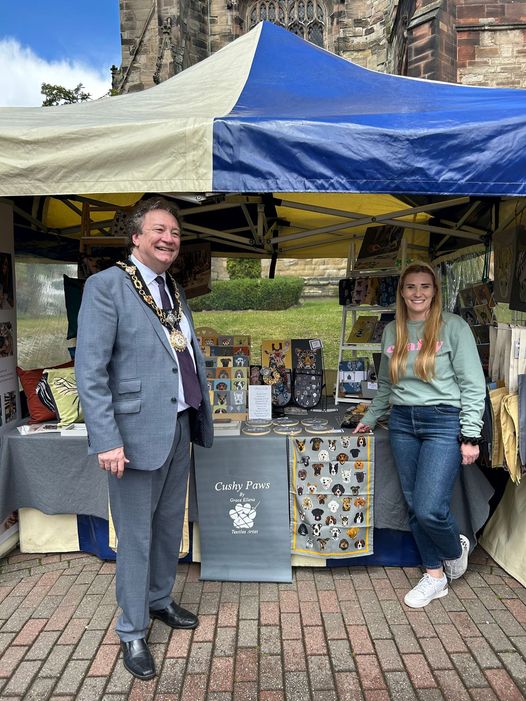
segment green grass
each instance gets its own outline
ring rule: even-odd
[[[195,327],[205,326],[210,327],[225,335],[238,334],[251,335],[251,361],[255,364],[259,363],[261,358],[261,341],[267,339],[308,338],[320,338],[324,345],[324,367],[335,369],[337,365],[341,318],[341,309],[336,299],[328,300],[307,301],[296,307],[278,311],[229,311],[197,312],[193,314]],[[18,317],[18,364],[25,368],[44,367],[68,360],[66,335],[67,321],[65,316],[41,317],[40,319]]]
[[[258,364],[261,359],[261,340],[300,338],[321,338],[324,349],[324,367],[333,369],[337,368],[339,342],[341,327],[341,308],[336,299],[324,300],[306,301],[299,306],[285,310],[273,311],[217,311],[197,312],[193,314],[195,327],[207,326],[213,328],[223,335],[244,334],[251,336],[251,363]]]

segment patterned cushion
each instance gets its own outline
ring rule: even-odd
[[[17,366],[16,371],[21,383],[27,402],[30,419],[29,423],[38,423],[51,421],[57,418],[56,413],[43,404],[36,393],[36,388],[42,376],[43,368],[25,370]],[[52,369],[64,368],[73,366],[73,360],[69,362],[55,366]]]
[[[52,397],[57,409],[57,416],[59,420],[59,425],[64,426],[72,423],[83,422],[84,420],[78,394],[76,378],[74,368],[61,369],[50,369],[44,370]]]

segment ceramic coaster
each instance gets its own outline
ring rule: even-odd
[[[325,425],[319,426],[312,425],[305,427],[305,431],[310,434],[332,434],[343,433],[343,430],[340,428],[336,428],[331,426]]]
[[[269,434],[271,430],[270,427],[252,426],[244,426],[241,430],[243,434],[251,436],[260,436]]]
[[[273,422],[269,419],[249,419],[244,422],[244,427],[258,427],[262,428],[271,427]]]
[[[279,417],[274,419],[272,423],[276,426],[283,427],[292,427],[298,425],[298,420],[293,418],[287,417]]]
[[[327,419],[319,418],[304,418],[306,419],[301,419],[301,424],[304,426],[324,426],[328,425],[328,421]]]
[[[300,435],[302,432],[302,428],[298,426],[278,426],[273,429],[274,434],[291,436]]]

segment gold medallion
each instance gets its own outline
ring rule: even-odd
[[[185,350],[187,346],[187,342],[185,337],[181,330],[174,328],[170,333],[170,344],[176,351],[180,352]]]

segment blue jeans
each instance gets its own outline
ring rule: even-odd
[[[409,523],[425,568],[433,569],[442,567],[443,560],[460,557],[461,553],[458,527],[450,511],[452,493],[461,465],[461,457],[458,435],[460,431],[459,408],[442,404],[435,406],[392,406],[389,422],[389,434],[391,447],[409,513]]]

